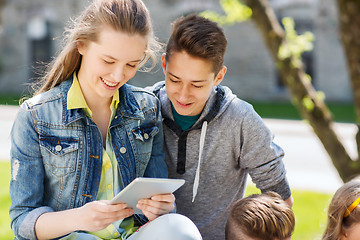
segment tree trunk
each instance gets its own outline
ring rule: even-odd
[[[342,180],[345,181],[360,173],[360,166],[358,161],[353,161],[343,146],[333,128],[334,123],[330,112],[324,102],[316,96],[316,92],[311,84],[308,80],[302,67],[296,65],[291,57],[284,60],[278,58],[279,49],[285,40],[284,32],[267,0],[243,0],[253,11],[252,18],[258,27],[273,58],[284,82],[290,93],[295,104],[303,118],[307,120],[322,143],[329,155]],[[304,102],[310,102],[310,109]]]
[[[3,12],[2,8],[3,10],[4,1],[5,0],[0,0],[0,27],[2,24],[2,10]]]
[[[360,152],[360,130],[359,126],[360,118],[360,0],[337,0],[339,12],[340,34],[344,48],[346,56],[348,69],[351,81],[353,91],[358,127],[358,132],[356,136],[357,145],[358,153]]]

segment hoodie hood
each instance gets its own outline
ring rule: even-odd
[[[224,86],[219,85],[214,87],[206,104],[197,122],[191,128],[185,131],[190,131],[194,129],[200,129],[203,121],[207,121],[209,123],[217,119],[226,109],[230,104],[236,97],[229,88]],[[169,121],[171,121],[175,124],[171,109],[171,103],[166,93],[165,82],[161,81],[153,86],[151,90],[160,99],[161,103],[162,115],[164,119],[164,124],[170,127],[173,124],[168,125]],[[181,130],[179,126],[170,128],[179,136]]]
[[[178,144],[177,169],[177,173],[184,174],[186,170],[186,149],[188,133],[193,130],[201,129],[201,135],[199,145],[199,154],[197,167],[193,187],[193,196],[192,201],[194,201],[197,194],[199,183],[201,163],[202,156],[207,128],[207,125],[216,120],[226,109],[230,104],[232,100],[236,98],[229,88],[218,85],[219,86],[214,87],[197,122],[189,129],[183,131],[180,127],[174,120],[171,109],[171,103],[166,93],[165,84],[166,83],[163,82],[156,84],[154,92],[160,100],[162,104],[161,109],[162,109],[163,123],[175,133],[179,137]]]

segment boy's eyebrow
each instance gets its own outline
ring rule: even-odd
[[[175,75],[170,72],[168,72],[168,74],[175,78],[180,80],[181,78]],[[208,80],[192,80],[190,81],[196,83],[201,82],[205,82]]]
[[[169,72],[167,73],[177,79],[179,79],[181,78]]]
[[[112,59],[110,60],[118,61],[118,59],[113,57],[114,56],[104,54],[103,56]],[[129,62],[139,62],[143,59],[140,59],[131,61]]]

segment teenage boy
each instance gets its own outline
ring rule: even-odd
[[[178,18],[173,24],[173,30],[167,45],[166,52],[162,57],[162,65],[165,76],[165,81],[154,85],[151,89],[161,101],[164,130],[166,160],[169,170],[169,178],[182,178],[186,180],[186,184],[175,193],[178,212],[184,214],[194,221],[205,239],[224,239],[224,229],[232,204],[239,199],[243,198],[246,186],[247,173],[251,176],[252,180],[262,192],[271,191],[278,192],[291,206],[293,202],[282,159],[284,154],[282,149],[272,142],[273,136],[251,105],[237,98],[230,89],[219,85],[223,79],[227,69],[223,64],[227,41],[223,31],[216,23],[195,15]]]

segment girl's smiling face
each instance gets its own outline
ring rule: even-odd
[[[343,228],[343,234],[340,239],[341,240],[356,240],[360,239],[360,223],[355,223],[350,226],[351,227],[345,228]]]
[[[86,43],[78,42],[78,50],[82,57],[80,68],[78,74],[79,82],[86,101],[102,100],[107,101],[111,101],[112,97],[117,90],[135,75],[139,64],[144,57],[147,44],[147,42],[145,38],[137,34],[131,35],[118,31],[116,31],[109,27],[104,27],[102,31],[99,33],[98,40],[99,41]]]

